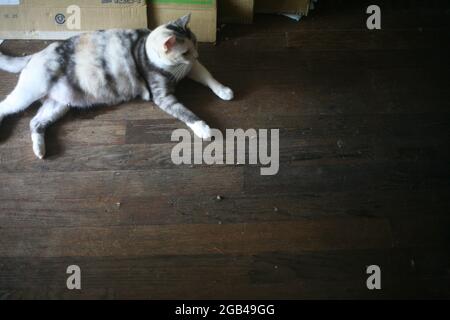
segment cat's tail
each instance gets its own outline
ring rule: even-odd
[[[18,73],[22,71],[26,66],[32,57],[32,55],[28,56],[20,57],[13,57],[5,55],[0,52],[0,70],[6,71],[12,73]]]

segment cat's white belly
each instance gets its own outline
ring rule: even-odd
[[[99,90],[95,93],[82,93],[73,88],[73,86],[69,84],[66,78],[62,78],[53,86],[49,93],[50,98],[62,104],[78,107],[88,107],[100,104],[113,105],[132,100],[138,97],[142,98],[145,100],[149,100],[149,91],[144,83],[136,85],[131,84],[127,87],[121,87],[118,96],[107,90]]]

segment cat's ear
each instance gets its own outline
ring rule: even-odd
[[[185,30],[190,21],[191,17],[191,13],[190,13],[186,15],[181,17],[177,20],[176,19],[176,24],[178,24],[180,26]]]
[[[164,41],[164,49],[166,53],[171,51],[174,46],[175,46],[176,42],[176,36],[174,35],[172,35]]]

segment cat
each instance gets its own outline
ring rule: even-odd
[[[24,110],[36,101],[41,100],[42,104],[37,114],[30,122],[31,135],[34,153],[39,159],[43,159],[46,153],[44,136],[46,128],[64,115],[73,107],[84,108],[99,105],[115,105],[138,98],[153,102],[164,111],[185,123],[199,138],[206,139],[211,138],[211,130],[209,126],[177,100],[174,94],[176,84],[186,76],[208,87],[219,97],[224,100],[233,100],[234,94],[232,90],[218,82],[198,60],[197,39],[188,26],[190,19],[190,14],[151,30],[147,29],[122,29],[104,30],[78,35],[63,41],[55,42],[36,54],[22,57],[11,57],[0,53],[0,69],[13,73],[21,73],[16,87],[0,105],[0,123],[7,116]]]

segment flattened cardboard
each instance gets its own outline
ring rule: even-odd
[[[254,10],[254,0],[220,0],[219,3],[218,13],[219,15],[219,23],[228,23],[245,24],[249,24],[253,22]]]
[[[148,0],[149,14],[148,18],[150,29],[176,19],[188,13],[191,13],[191,18],[190,27],[197,37],[200,42],[216,42],[217,24],[217,4],[216,0]]]
[[[0,39],[65,39],[76,34],[88,31],[92,31],[101,29],[122,28],[143,28],[147,27],[147,13],[145,0],[131,0],[127,2],[114,0],[8,0],[14,4],[5,5],[6,0],[0,0]],[[78,6],[80,10],[79,20],[76,11],[73,11],[73,5]]]

